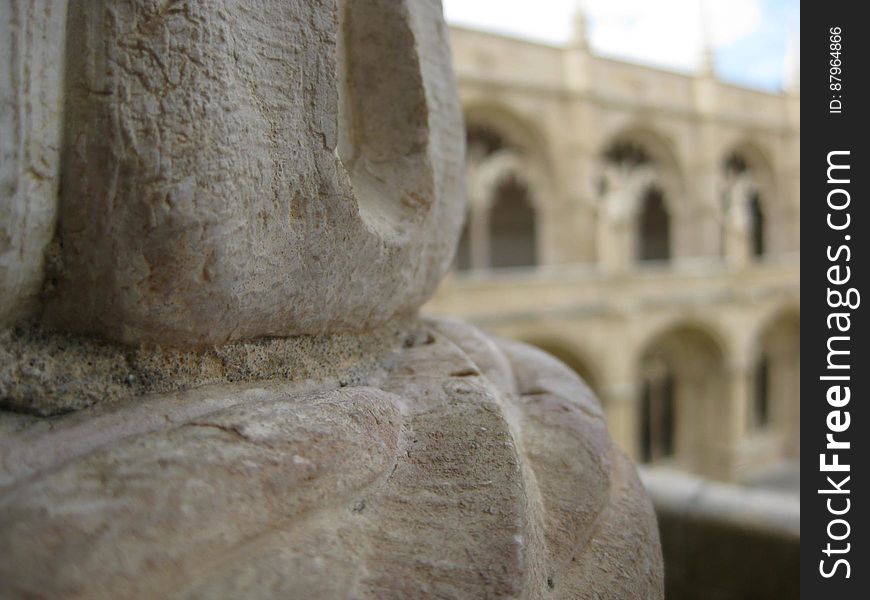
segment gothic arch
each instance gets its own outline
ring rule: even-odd
[[[467,201],[469,210],[455,265],[461,270],[472,268],[483,269],[494,267],[529,267],[540,263],[541,214],[553,194],[552,178],[549,173],[546,139],[537,125],[504,106],[488,103],[466,105],[465,118],[468,143],[466,166]]]
[[[632,123],[610,132],[602,138],[602,142],[599,146],[599,158],[601,165],[598,172],[602,171],[608,161],[608,153],[616,146],[623,144],[632,144],[638,146],[644,150],[648,157],[650,165],[655,165],[660,175],[661,184],[666,194],[670,210],[679,210],[677,204],[685,195],[686,188],[684,170],[681,165],[679,152],[668,136],[655,128],[645,123]]]
[[[647,127],[635,125],[620,130],[608,137],[599,152],[599,189],[597,233],[598,257],[605,263],[623,268],[628,262],[667,261],[679,253],[686,210],[684,201],[685,187],[675,153],[665,137]]]
[[[717,438],[723,418],[727,415],[726,370],[725,350],[719,339],[709,328],[695,322],[681,321],[662,328],[649,337],[637,359],[638,420],[639,459],[645,462],[674,462],[687,469],[709,472],[717,467]]]
[[[730,155],[736,154],[743,157],[749,169],[755,173],[764,192],[769,195],[772,201],[778,198],[778,192],[775,175],[776,171],[775,164],[771,153],[764,144],[746,135],[732,139],[724,148],[720,155],[720,160],[724,163]]]
[[[549,145],[542,126],[520,115],[510,108],[500,104],[489,102],[485,103],[468,103],[463,110],[467,132],[478,128],[494,132],[501,136],[505,143],[504,147],[517,150],[539,164],[549,176],[550,170],[546,167],[551,164],[549,157]]]
[[[486,154],[487,172],[480,176],[491,184],[493,179],[509,172],[521,172],[535,189],[535,201],[540,209],[539,197],[552,198],[555,192],[549,156],[548,143],[540,127],[504,107],[491,104],[473,104],[465,108],[466,133],[473,136],[475,131],[498,138],[498,143]],[[469,201],[473,204],[481,201],[486,184],[474,183],[478,178],[477,170],[483,169],[483,164],[474,164],[473,171],[468,173]],[[495,164],[488,164],[494,160]]]
[[[535,165],[519,152],[507,149],[499,151],[493,154],[482,163],[473,177],[468,183],[469,190],[478,206],[485,210],[491,209],[497,198],[495,192],[499,186],[513,179],[520,181],[529,188],[529,198],[536,212],[542,208],[541,191],[545,186],[544,178]]]

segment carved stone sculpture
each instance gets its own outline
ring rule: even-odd
[[[62,181],[54,238],[24,217],[15,224],[15,243],[42,245],[31,263],[1,271],[5,329],[0,343],[0,597],[347,598],[662,598],[662,567],[655,519],[632,465],[610,440],[599,404],[574,372],[539,350],[488,336],[460,322],[422,319],[416,314],[450,264],[462,220],[462,127],[439,2],[432,0],[189,2],[95,1],[68,4],[64,103],[45,122],[63,122]],[[39,85],[16,84],[14,101],[3,106],[3,123],[21,120],[22,141],[42,134],[22,118],[40,91],[59,85],[59,68],[43,68]],[[11,0],[13,33],[50,29],[58,15],[35,2]],[[23,191],[3,198],[3,210],[22,215],[47,195]],[[24,64],[28,45],[4,45],[3,66]],[[9,279],[26,268],[39,280],[39,298]],[[30,172],[4,155],[3,178],[21,184]],[[42,168],[50,182],[60,171],[59,158],[49,152]]]

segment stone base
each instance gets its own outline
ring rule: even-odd
[[[492,339],[459,322],[427,322],[365,382],[344,386],[330,379],[224,384],[116,401],[51,419],[6,415],[0,446],[0,596],[231,598],[342,598],[495,597],[641,599],[663,598],[662,566],[655,517],[630,462],[613,446],[596,399],[574,372],[546,354],[522,344]]]

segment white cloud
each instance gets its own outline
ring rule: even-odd
[[[571,28],[571,18],[578,0],[442,0],[446,19],[451,23],[489,30],[552,43],[561,43],[569,39]]]
[[[708,2],[703,8],[699,0],[586,0],[586,8],[593,25],[590,42],[597,51],[680,69],[689,70],[697,67],[706,36],[714,48],[726,46],[752,33],[762,24],[762,12],[759,0],[722,0]]]
[[[700,0],[582,0],[590,22],[590,44],[598,52],[676,69],[691,70],[697,67],[706,34],[715,48],[728,45],[750,34],[762,25],[763,15],[759,0],[706,0],[703,10]],[[563,43],[570,38],[572,17],[579,0],[443,0],[446,18],[452,23],[502,32],[557,44]]]

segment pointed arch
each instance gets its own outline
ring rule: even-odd
[[[530,267],[538,265],[539,255],[539,225],[538,212],[541,205],[540,192],[543,176],[524,156],[514,150],[501,150],[486,158],[477,168],[469,184],[470,192],[476,200],[476,206],[483,216],[483,224],[486,228],[488,266],[495,268]]]
[[[669,204],[679,202],[685,195],[685,175],[681,165],[679,155],[673,142],[663,133],[645,123],[636,122],[624,126],[607,135],[600,147],[599,160],[601,164],[599,172],[603,171],[604,167],[615,162],[628,162],[636,165],[651,166],[659,173],[662,189]],[[676,206],[671,204],[670,209],[675,210]],[[626,157],[626,150],[630,151]]]
[[[669,261],[675,253],[675,249],[684,247],[677,240],[686,211],[682,199],[685,195],[684,183],[675,152],[666,137],[646,126],[634,124],[611,135],[601,147],[598,188],[601,194],[598,203],[598,240],[599,258],[607,262],[615,261],[622,265],[633,258],[637,262],[658,261]]]
[[[514,149],[545,168],[545,173],[550,174],[545,165],[551,164],[549,157],[549,146],[547,138],[543,131],[543,127],[506,106],[492,102],[468,103],[463,109],[467,133],[484,132],[491,138],[497,139],[498,143],[492,146],[490,154],[502,149]]]
[[[546,203],[541,200],[551,197],[553,192],[552,179],[548,171],[547,144],[541,129],[532,121],[501,105],[488,103],[467,105],[465,109],[467,140],[467,191],[469,214],[456,263],[458,268],[531,267],[539,264],[541,213]]]

